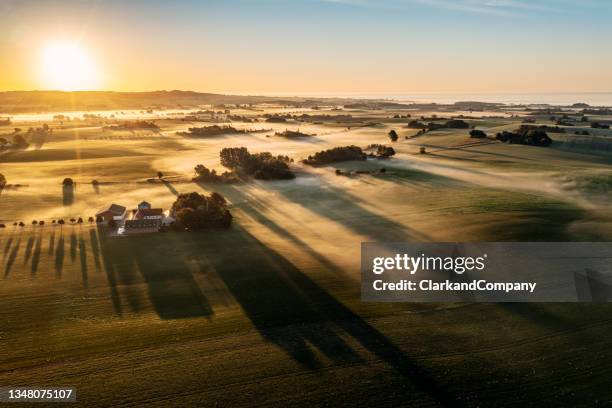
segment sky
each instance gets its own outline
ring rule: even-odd
[[[31,0],[0,0],[0,90],[64,89],[137,91],[175,89],[228,93],[273,94],[398,94],[436,92],[458,93],[587,92],[612,91],[612,0],[203,0],[199,1]]]

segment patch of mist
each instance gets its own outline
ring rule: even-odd
[[[436,163],[423,159],[396,159],[389,163],[389,168],[396,167],[428,173],[434,175],[441,176],[458,181],[483,187],[548,196],[567,201],[586,209],[593,209],[598,207],[596,202],[576,189],[569,189],[567,184],[555,178],[554,172],[514,172],[510,174],[456,166],[448,163]]]

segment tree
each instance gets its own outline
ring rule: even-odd
[[[42,220],[38,223],[40,227],[41,225],[41,227],[45,225],[45,221],[43,220]]]
[[[74,181],[70,178],[65,178],[62,183],[63,186],[72,186],[74,185]]]
[[[79,217],[77,221],[78,224],[82,224],[83,222],[83,218],[81,217]]]
[[[29,145],[23,136],[19,134],[15,134],[12,141],[13,145],[18,148],[27,148]]]
[[[21,220],[18,225],[20,226],[18,227],[24,227],[25,225]]]
[[[486,138],[486,136],[487,136],[485,132],[481,130],[479,130],[473,129],[475,130],[471,130],[470,133],[469,132],[471,138]]]
[[[60,225],[64,225],[65,223],[66,222],[62,219],[61,219],[56,222]]]
[[[7,181],[4,175],[0,173],[0,190],[1,190],[6,186],[7,182]]]
[[[220,206],[226,206],[226,199],[220,194],[216,192],[212,192],[210,196],[211,201]]]
[[[32,223],[32,225],[37,225],[38,223],[38,221],[37,220],[33,220]]]
[[[180,194],[177,198],[172,207],[172,211],[175,215],[178,225],[188,229],[227,228],[231,225],[232,216],[226,206],[226,201],[224,197],[218,193],[214,193],[208,196],[194,192],[186,194]]]
[[[89,224],[90,223],[93,223],[94,221],[94,217],[90,216],[88,219]]]
[[[392,129],[388,134],[389,138],[392,142],[396,142],[398,139],[399,138],[397,133],[396,131]]]
[[[158,179],[162,179],[164,175],[163,174],[161,171],[158,171],[157,174]]]

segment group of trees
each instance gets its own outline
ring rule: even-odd
[[[304,162],[305,164],[314,165],[322,165],[336,162],[358,160],[365,160],[367,156],[360,147],[353,145],[349,146],[337,147],[321,151],[309,156]]]
[[[208,196],[195,192],[179,195],[172,206],[172,211],[175,215],[177,227],[189,229],[226,228],[230,227],[233,217],[227,208],[227,204],[225,198],[220,194],[214,192]]]
[[[518,129],[516,132],[517,133],[521,134],[525,134],[531,130],[540,130],[544,132],[551,133],[565,133],[565,129],[558,126],[541,125],[537,126],[537,125],[522,124]]]
[[[426,124],[422,122],[417,120],[413,120],[408,123],[407,127],[414,129],[425,129],[429,131],[433,130],[444,129],[467,129],[470,127],[469,123],[463,120],[459,119],[452,119],[442,123],[430,122]]]
[[[196,175],[192,180],[198,182],[196,181],[215,183],[229,183],[234,182],[239,180],[238,176],[233,172],[225,172],[219,175],[214,169],[210,170],[205,166],[201,164],[197,164],[194,169]]]
[[[366,151],[370,149],[369,157],[376,158],[388,158],[392,156],[396,153],[393,147],[388,146],[379,144],[372,144],[367,147]]]
[[[26,149],[29,145],[26,139],[19,133],[15,133],[10,141],[4,137],[0,137],[0,151],[4,150],[13,149]]]
[[[287,129],[283,132],[275,132],[275,136],[279,137],[292,138],[313,137],[317,135],[315,134],[309,134],[300,132],[299,129],[297,131],[287,130]]]
[[[130,131],[137,130],[148,130],[157,131],[161,128],[151,121],[138,120],[134,121],[128,121],[118,124],[109,126],[105,126],[104,129],[114,131],[126,130]]]
[[[545,147],[550,145],[552,143],[552,139],[548,136],[546,132],[540,129],[532,129],[524,130],[518,129],[515,133],[504,131],[497,134],[496,139],[502,142],[514,144],[520,144]]]
[[[84,223],[84,219],[81,217],[77,218],[72,218],[68,221],[72,224],[76,224],[79,225]],[[37,226],[44,227],[47,223],[43,220],[33,220],[31,223],[32,226]],[[54,218],[51,222],[52,225],[58,225],[62,226],[66,224],[66,222],[64,219],[60,219],[56,220]],[[102,218],[98,217],[95,220],[94,217],[89,217],[88,221],[90,224],[95,222],[100,223],[103,221]],[[13,222],[13,227],[25,227],[26,224],[22,221]],[[5,224],[0,224],[0,228],[5,228]]]
[[[220,153],[221,164],[226,167],[234,171],[239,176],[251,176],[257,179],[265,180],[278,179],[292,179],[296,177],[290,169],[288,164],[293,161],[289,157],[280,155],[275,156],[268,152],[264,152],[252,154],[248,151],[246,147],[239,147],[237,148],[223,148]]]
[[[224,134],[230,134],[247,133],[251,130],[237,129],[231,126],[227,125],[223,126],[215,125],[210,126],[196,127],[189,128],[187,132],[177,132],[177,134],[186,137],[191,137],[195,138],[208,137],[218,136]]]

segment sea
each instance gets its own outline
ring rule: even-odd
[[[302,92],[279,92],[277,93],[263,93],[258,95],[275,96],[329,97],[390,100],[400,102],[429,103],[447,104],[462,101],[496,102],[511,105],[538,104],[561,105],[571,105],[575,103],[584,103],[594,106],[612,106],[612,92],[548,93],[358,93],[326,92],[322,93]]]

